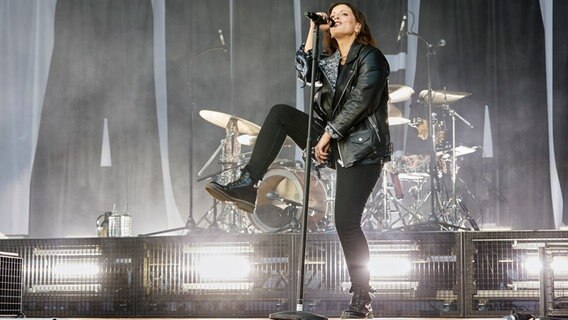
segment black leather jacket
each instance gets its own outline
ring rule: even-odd
[[[319,60],[319,72],[316,83],[316,101],[314,105],[315,123],[314,130],[318,130],[323,133],[322,127],[332,135],[333,141],[332,150],[337,150],[338,163],[344,167],[349,167],[359,164],[379,164],[390,160],[392,152],[392,146],[388,124],[388,77],[390,73],[389,64],[380,50],[372,46],[353,43],[345,63],[338,75],[339,51]],[[311,78],[311,51],[305,54],[301,48],[297,54],[297,67],[299,79],[307,83]]]

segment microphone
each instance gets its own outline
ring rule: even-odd
[[[429,47],[431,48],[440,47],[444,47],[446,45],[446,41],[443,39],[441,39],[437,42],[439,43],[434,44],[430,44]]]
[[[218,31],[220,40],[223,47],[225,47],[225,43],[223,35],[223,33],[222,29],[219,29]]]
[[[316,25],[329,24],[331,28],[335,26],[335,22],[334,20],[329,18],[325,18],[313,12],[305,11],[304,14],[307,18],[311,19]]]
[[[407,16],[405,15],[403,15],[401,23],[399,32],[397,38],[397,42],[399,42],[404,34],[404,30],[406,23]]]

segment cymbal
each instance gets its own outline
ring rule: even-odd
[[[396,103],[405,101],[409,100],[414,93],[413,89],[407,86],[403,85],[392,84],[391,86],[390,83],[388,87],[389,93],[389,102],[392,103]]]
[[[455,149],[455,153],[456,157],[459,157],[465,155],[470,154],[478,150],[480,148],[478,147],[477,147],[457,146]],[[450,157],[452,149],[451,148],[442,151],[438,151],[437,154],[438,156],[443,155]]]
[[[202,110],[198,113],[203,119],[219,127],[226,128],[228,124],[231,119],[235,119],[237,122],[237,127],[240,134],[248,134],[257,135],[260,130],[260,126],[247,120],[235,116],[220,112],[209,110]]]
[[[394,104],[390,103],[388,105],[388,117],[402,117],[402,113],[400,109],[395,106]]]
[[[432,91],[432,105],[444,105],[455,102],[464,98],[472,94],[467,92],[453,91],[443,90],[441,91]],[[419,94],[419,100],[427,105],[428,102],[428,90],[422,90]]]
[[[257,137],[256,135],[244,134],[243,135],[239,135],[237,138],[237,140],[241,145],[252,146],[256,141]]]
[[[389,126],[404,124],[406,124],[410,123],[410,120],[402,117],[389,117],[388,120]]]
[[[397,125],[410,123],[410,120],[406,119],[407,118],[402,117],[402,113],[400,109],[399,109],[393,104],[389,103],[388,106],[388,117],[389,125]]]

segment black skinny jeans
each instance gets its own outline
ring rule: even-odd
[[[366,202],[380,175],[381,165],[358,165],[348,168],[344,168],[337,163],[335,206],[335,224],[347,265],[353,288],[367,288],[369,284],[369,272],[367,266],[369,259],[369,250],[366,238],[361,228],[362,215]],[[307,114],[288,105],[275,105],[270,111],[263,124],[254,146],[247,168],[252,176],[257,179],[261,179],[277,156],[287,136],[291,138],[301,149],[305,149],[306,143],[308,118]],[[314,140],[317,133],[312,131]]]

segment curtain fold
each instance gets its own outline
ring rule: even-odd
[[[2,0],[0,4],[0,114],[0,174],[0,222],[0,233],[22,235],[28,234],[29,222],[31,173],[38,137],[41,114],[53,47],[55,11],[56,0]]]

